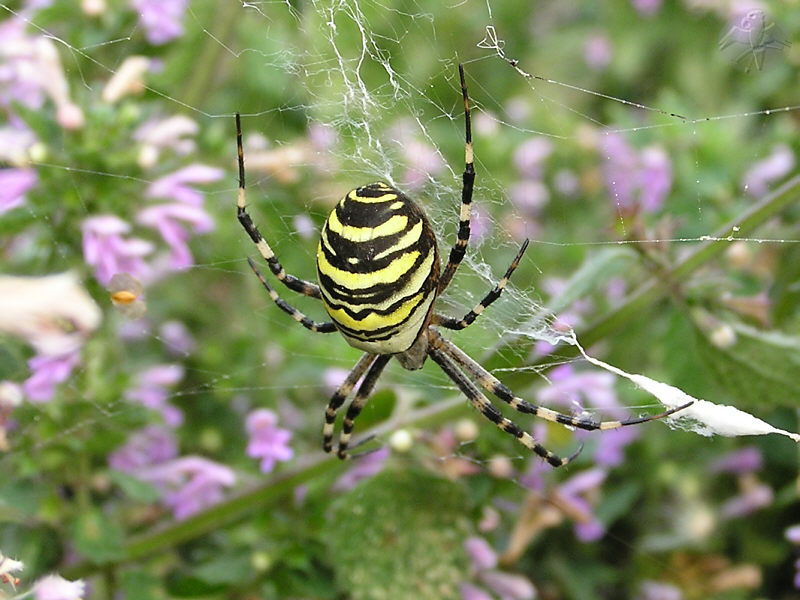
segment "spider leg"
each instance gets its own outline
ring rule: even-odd
[[[382,371],[393,355],[385,354],[377,356],[364,377],[354,398],[349,405],[342,423],[342,430],[339,437],[337,452],[337,458],[345,460],[351,457],[347,452],[354,425],[355,420],[359,415],[366,404]],[[326,411],[326,424],[328,415]],[[358,442],[357,446],[364,442]]]
[[[245,176],[244,157],[242,141],[241,119],[238,111],[235,116],[237,135],[238,169],[239,173],[239,184],[237,206],[237,215],[239,221],[257,247],[261,255],[267,262],[274,276],[290,289],[301,294],[319,299],[321,299],[319,287],[315,284],[298,278],[286,272],[270,247],[262,236],[246,210]]]
[[[474,408],[500,429],[515,437],[518,441],[544,459],[555,468],[568,464],[581,452],[582,446],[569,457],[563,458],[556,455],[534,440],[532,436],[512,421],[504,417],[500,412],[462,371],[446,352],[436,348],[431,348],[429,355],[455,384],[468,399]]]
[[[530,403],[514,395],[511,390],[454,344],[445,339],[433,329],[429,329],[429,337],[431,346],[451,358],[456,364],[477,381],[480,386],[503,401],[519,412],[536,416],[545,420],[584,430],[608,430],[665,418],[690,406],[692,402],[670,409],[659,414],[633,418],[624,420],[602,421],[590,418],[567,415],[553,410]]]
[[[462,178],[462,200],[460,212],[460,220],[457,240],[450,253],[449,258],[438,284],[438,293],[442,293],[450,283],[465,254],[470,235],[470,213],[475,175],[473,160],[473,154],[469,100],[466,85],[463,65],[459,64],[458,68],[464,105],[465,123],[465,167]]]
[[[505,288],[511,275],[517,267],[530,241],[526,239],[503,277],[489,293],[471,310],[460,320],[444,315],[434,314],[432,324],[441,326],[448,329],[457,330],[463,329],[470,325],[486,308],[499,298],[502,292]]]
[[[336,391],[331,398],[327,406],[325,413],[325,420],[323,428],[323,448],[326,453],[331,453],[333,449],[333,438],[336,416],[339,409],[350,394],[357,383],[377,357],[376,354],[365,353],[359,360],[347,376],[345,380]]]
[[[280,297],[267,281],[255,264],[253,260],[248,257],[247,260],[249,265],[263,285],[271,298],[279,307],[296,321],[311,331],[323,333],[331,333],[338,330],[333,322],[315,322],[304,314],[290,305],[290,304]]]

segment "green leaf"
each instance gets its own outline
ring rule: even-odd
[[[120,588],[124,593],[124,598],[135,598],[138,600],[157,600],[164,597],[159,592],[159,586],[160,580],[156,575],[144,569],[138,569],[123,572],[120,577]]]
[[[797,284],[800,279],[800,245],[789,244],[781,254],[775,273],[774,282],[770,291],[770,295],[772,302],[772,316],[775,324],[779,326],[790,323],[792,318],[796,315],[800,304],[800,288]]]
[[[110,470],[108,474],[110,480],[118,486],[126,496],[135,501],[145,503],[151,503],[155,502],[159,499],[160,495],[157,489],[152,485],[121,471],[115,470]]]
[[[640,483],[636,481],[630,481],[606,489],[601,502],[595,511],[596,517],[604,524],[609,525],[625,515],[630,513],[642,492]]]
[[[94,509],[79,516],[73,525],[72,536],[76,550],[82,555],[94,563],[101,564],[118,560],[124,557],[124,531],[100,510]]]
[[[63,561],[64,543],[60,536],[60,532],[46,525],[36,525],[32,518],[27,525],[16,523],[3,522],[0,526],[0,547],[5,555],[13,557],[24,557],[24,573],[41,573],[54,568]]]
[[[562,292],[550,302],[547,309],[554,314],[558,314],[571,306],[574,302],[599,289],[610,279],[626,272],[637,260],[637,254],[625,246],[615,246],[591,253],[578,270],[571,276]]]
[[[248,580],[253,576],[253,570],[251,565],[249,553],[241,552],[237,553],[221,555],[215,559],[202,564],[192,570],[192,575],[196,578],[208,584],[238,584]]]
[[[466,498],[463,488],[455,483],[424,472],[387,470],[357,485],[353,490],[333,503],[331,517],[323,534],[328,547],[339,584],[354,600],[443,600],[460,598],[459,583],[467,577],[468,563],[463,544],[468,532],[468,525],[463,517]]]
[[[711,333],[708,325],[695,320],[695,330],[701,356],[712,376],[729,394],[737,399],[737,407],[753,410],[776,406],[796,407],[800,393],[800,338],[773,331],[764,331],[739,323],[729,323],[721,326],[730,328],[736,339],[729,345],[721,347],[712,343],[710,337]]]
[[[196,597],[207,596],[215,592],[221,591],[225,586],[221,584],[211,584],[192,574],[181,571],[170,573],[166,580],[166,589],[170,597]]]
[[[599,289],[612,278],[623,274],[632,268],[638,259],[636,253],[626,246],[614,246],[591,253],[576,272],[570,277],[561,293],[550,300],[543,313],[537,314],[526,324],[521,325],[523,330],[531,329],[535,330],[541,326],[543,317],[560,314],[568,308],[575,302]],[[494,347],[492,354],[498,349],[518,343],[518,333],[506,333]]]

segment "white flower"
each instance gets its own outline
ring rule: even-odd
[[[80,284],[75,273],[68,272],[59,274],[37,277],[0,276],[0,331],[22,338],[33,346],[40,355],[58,356],[77,350],[100,323],[101,311]]]
[[[56,574],[52,574],[39,579],[35,584],[33,590],[35,600],[81,600],[84,594],[85,584],[82,580],[69,581]]]
[[[102,99],[106,102],[111,104],[115,103],[124,97],[128,95],[141,93],[145,89],[144,74],[149,70],[151,63],[147,57],[134,55],[126,58],[108,82],[105,87],[102,93]]]
[[[12,579],[8,576],[15,572],[22,571],[25,565],[20,561],[15,560],[0,554],[0,580]]]

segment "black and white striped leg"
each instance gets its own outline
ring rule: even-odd
[[[316,322],[309,318],[303,313],[293,307],[278,295],[259,270],[252,259],[248,257],[247,260],[249,265],[259,279],[271,298],[279,307],[296,321],[311,331],[323,333],[331,333],[338,330],[333,322]]]
[[[448,329],[457,330],[463,329],[470,325],[486,308],[499,298],[502,292],[505,288],[512,274],[517,267],[529,243],[529,239],[526,239],[503,277],[489,293],[471,310],[461,320],[442,315],[434,314],[432,324],[441,326]]]
[[[374,362],[378,355],[375,354],[365,353],[359,360],[343,382],[330,399],[325,412],[325,420],[323,428],[323,448],[326,453],[331,453],[333,450],[333,441],[336,416],[339,409],[350,394],[355,386],[367,370]]]
[[[514,395],[510,389],[455,345],[442,337],[439,333],[431,329],[429,335],[431,345],[448,356],[478,383],[483,388],[521,413],[534,415],[545,420],[584,430],[608,430],[665,418],[691,405],[692,402],[673,408],[659,414],[622,420],[602,421],[589,418],[568,415],[530,403]]]
[[[443,351],[435,348],[430,350],[430,356],[442,369],[468,399],[474,408],[500,429],[515,437],[518,441],[548,462],[551,466],[558,467],[568,464],[580,453],[582,446],[569,457],[563,458],[556,455],[534,440],[530,434],[520,428],[517,424],[503,416],[500,412],[459,368],[457,364]]]
[[[319,299],[321,299],[319,287],[315,284],[298,278],[285,272],[281,264],[270,247],[262,236],[246,210],[245,176],[244,157],[242,141],[241,118],[237,112],[235,116],[237,135],[238,169],[239,173],[239,184],[237,206],[237,216],[239,221],[257,247],[261,255],[267,262],[271,271],[276,277],[280,281],[290,289],[301,294]]]
[[[359,387],[358,391],[348,407],[347,411],[342,423],[342,429],[339,438],[337,452],[337,458],[344,460],[349,459],[348,449],[355,421],[366,404],[372,392],[377,381],[386,365],[393,355],[378,355],[370,367]],[[326,423],[328,415],[326,412]]]
[[[463,65],[459,64],[458,68],[464,105],[465,125],[465,167],[462,178],[462,197],[458,235],[457,240],[450,253],[448,261],[440,277],[438,287],[438,293],[442,293],[448,286],[465,254],[470,235],[470,215],[475,175],[471,130],[471,122],[469,100],[464,74]]]

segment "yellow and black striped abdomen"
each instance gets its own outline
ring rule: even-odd
[[[350,345],[375,354],[394,354],[406,351],[417,338],[422,328],[427,325],[438,285],[439,259],[435,236],[422,210],[407,195],[384,183],[374,183],[353,190],[346,195],[331,212],[323,228],[317,254],[317,267],[322,298],[327,312]]]

